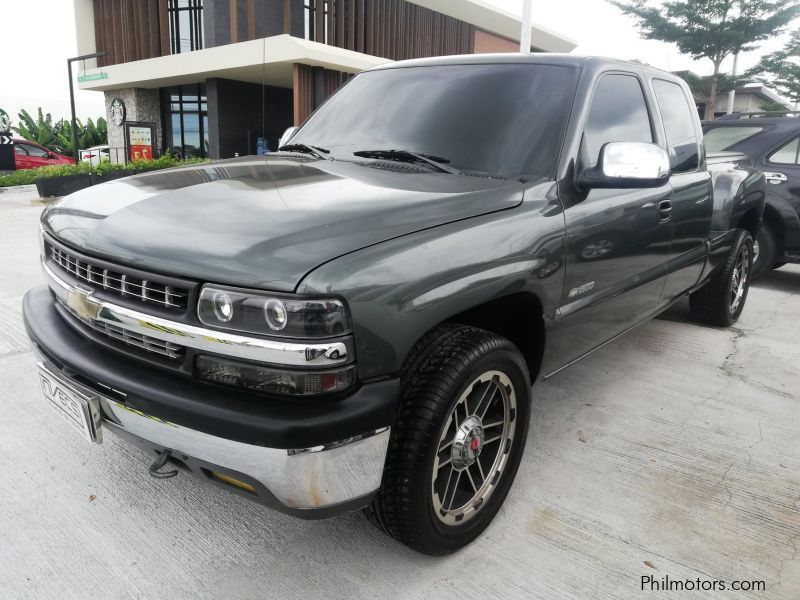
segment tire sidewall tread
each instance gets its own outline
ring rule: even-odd
[[[530,381],[526,365],[518,349],[508,340],[496,334],[470,326],[447,324],[435,329],[421,339],[409,355],[410,359],[401,371],[401,395],[386,458],[382,486],[367,511],[369,519],[400,542],[426,554],[441,555],[454,551],[470,542],[486,528],[502,504],[512,484],[525,446],[530,412]],[[494,369],[505,372],[514,384],[517,399],[516,426],[511,450],[500,481],[481,511],[462,525],[446,526],[433,513],[431,481],[433,463],[442,427],[453,405],[469,384],[482,373]]]

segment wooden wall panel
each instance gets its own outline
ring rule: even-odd
[[[472,53],[477,40],[485,44],[486,38],[477,34],[474,26],[404,0],[309,0],[314,8],[312,23],[312,39],[318,42],[396,60],[452,54]],[[170,54],[166,0],[94,0],[97,50],[105,50],[109,55],[99,60],[101,66]],[[263,0],[228,0],[230,41],[234,43],[256,37],[257,28],[255,3]],[[285,0],[282,30],[291,30],[291,16],[287,10],[291,3],[302,0]]]
[[[475,41],[475,26],[404,0],[311,0],[313,15],[311,19],[311,37],[314,41],[395,60],[442,55],[472,53]]]
[[[94,0],[95,28],[96,46],[98,51],[106,51],[107,55],[98,59],[98,65],[103,66],[144,59],[169,54],[169,40],[166,22],[166,8],[162,0]]]
[[[293,100],[294,104],[293,111],[294,125],[299,126],[313,110],[314,87],[313,70],[311,66],[295,63],[293,66]]]
[[[519,52],[519,43],[507,38],[478,29],[476,29],[474,35],[474,53],[496,53]]]
[[[322,71],[321,83],[322,87],[320,97],[324,99],[332,94],[352,76],[352,74],[296,63],[293,66],[294,125],[298,126],[316,109],[315,98],[318,96],[316,86],[319,80],[315,75]]]

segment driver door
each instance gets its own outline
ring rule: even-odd
[[[671,241],[670,218],[673,188],[667,183],[657,188],[625,189],[594,189],[572,198],[564,198],[566,230],[565,288],[552,335],[553,367],[561,368],[629,328],[656,310],[665,281]],[[603,145],[610,142],[655,142],[650,112],[642,83],[635,74],[614,72],[601,75],[595,85],[591,106],[583,134],[582,155],[578,163],[591,167],[596,164]]]

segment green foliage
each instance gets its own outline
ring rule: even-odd
[[[706,118],[712,118],[713,111],[709,108],[717,101],[712,102],[712,92],[715,97],[737,89],[749,81],[748,77],[744,76],[733,76],[728,74],[718,73],[716,78],[712,75],[706,76],[700,76],[688,71],[677,74],[686,81],[695,98],[706,104]],[[713,85],[716,80],[716,89],[713,89]]]
[[[0,187],[6,187],[33,184],[35,179],[39,175],[35,172],[40,169],[30,169],[28,170],[13,171],[7,174],[0,174]]]
[[[104,162],[94,165],[87,162],[83,162],[76,164],[55,165],[25,170],[16,171],[6,175],[0,175],[0,187],[34,184],[36,179],[71,175],[90,174],[100,175],[115,171],[124,171],[128,174],[134,174],[138,172],[163,169],[207,162],[207,159],[194,159],[180,160],[168,154],[157,159],[131,161],[127,164]]]
[[[757,66],[750,70],[748,74],[759,79],[774,89],[794,103],[800,103],[800,29],[793,31],[789,41],[781,50],[765,55]],[[784,106],[779,110],[785,110]]]
[[[651,0],[611,0],[611,2],[625,13],[635,18],[643,38],[662,41],[676,44],[679,50],[696,60],[704,58],[712,61],[714,69],[709,84],[708,104],[711,114],[719,91],[719,71],[722,63],[729,55],[756,49],[761,41],[781,33],[800,12],[800,4],[795,0],[670,0],[659,4]]]
[[[40,106],[37,111],[37,117],[33,118],[25,109],[21,110],[19,114],[19,125],[11,129],[18,133],[21,137],[30,141],[35,142],[49,149],[59,153],[63,152],[63,148],[59,144],[59,139],[52,121],[52,117],[50,113],[44,114]]]
[[[759,110],[766,112],[781,112],[787,110],[786,106],[778,102],[770,101],[762,101],[759,105]]]
[[[40,106],[37,111],[37,117],[33,118],[24,108],[19,114],[19,125],[11,128],[23,138],[37,143],[55,152],[72,156],[74,152],[71,123],[69,119],[62,119],[54,123],[50,113],[44,114]],[[104,118],[100,117],[95,123],[90,117],[85,125],[77,118],[76,122],[79,148],[83,149],[107,143],[107,124]]]

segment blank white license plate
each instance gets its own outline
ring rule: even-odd
[[[79,390],[49,369],[44,363],[40,362],[38,366],[38,374],[40,387],[46,400],[89,442],[102,443],[101,421],[98,397],[87,394]]]

